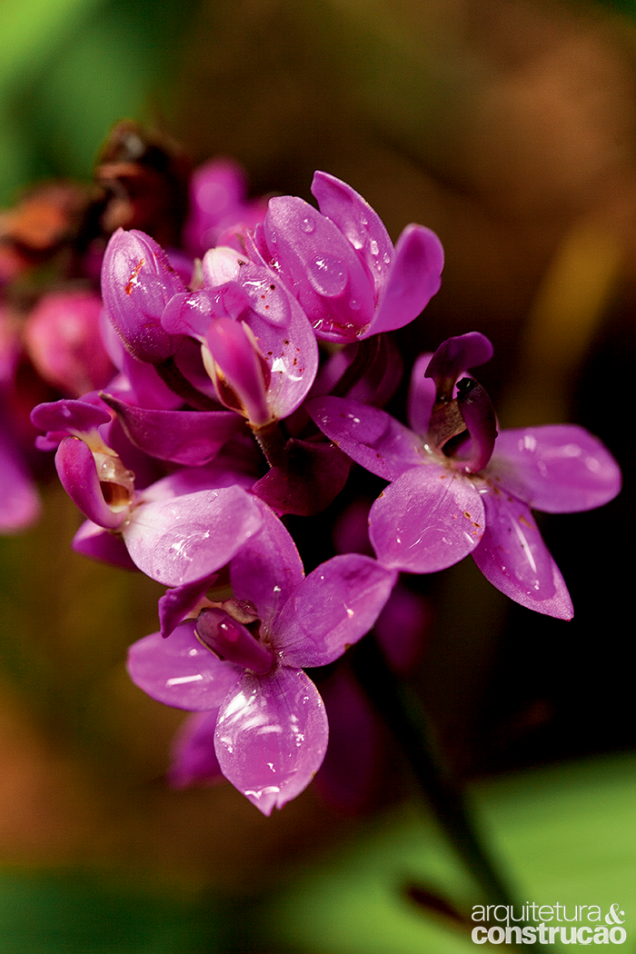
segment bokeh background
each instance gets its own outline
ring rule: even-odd
[[[479,329],[493,340],[495,357],[479,376],[494,398],[503,427],[566,421],[584,424],[604,440],[625,469],[624,494],[601,512],[545,519],[541,528],[572,592],[577,616],[570,624],[532,615],[488,586],[470,561],[420,583],[433,608],[425,656],[411,684],[428,711],[445,757],[465,783],[481,830],[523,902],[619,905],[627,912],[628,948],[634,951],[636,934],[636,782],[633,643],[634,426],[631,414],[636,351],[636,13],[633,3],[544,0],[176,0],[3,0],[0,4],[0,205],[10,207],[27,185],[57,176],[89,180],[98,151],[115,121],[127,116],[163,129],[183,143],[195,163],[223,154],[242,162],[254,193],[308,194],[313,170],[320,167],[350,182],[378,210],[394,240],[407,222],[418,221],[438,231],[447,253],[443,289],[418,321],[398,335],[407,361],[452,335]],[[0,953],[5,954],[312,952],[319,954],[469,952],[466,913],[482,898],[414,792],[397,745],[390,746],[374,801],[357,816],[334,808],[313,787],[271,819],[265,819],[229,785],[171,793],[163,783],[170,741],[183,716],[152,702],[128,682],[123,662],[127,645],[156,628],[158,585],[79,558],[68,547],[80,518],[59,487],[49,483],[43,519],[30,532],[0,540]]]

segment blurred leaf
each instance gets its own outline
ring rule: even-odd
[[[476,950],[465,929],[443,915],[443,905],[438,904],[439,914],[407,901],[408,887],[419,882],[460,911],[468,912],[482,900],[441,838],[432,820],[409,804],[373,821],[348,845],[318,861],[277,898],[268,898],[265,915],[275,937],[299,951],[335,954],[422,954],[425,950],[441,954],[467,954]],[[484,830],[489,834],[490,850],[505,863],[518,904],[599,904],[604,912],[616,901],[627,913],[626,929],[630,937],[630,903],[636,893],[636,758],[630,755],[548,767],[480,783],[471,792]]]
[[[163,897],[98,877],[73,872],[28,874],[8,873],[0,874],[0,950],[5,954],[132,954],[214,954],[220,949],[213,940],[215,916],[207,909],[207,915],[177,897]]]

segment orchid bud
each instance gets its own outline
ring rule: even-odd
[[[161,325],[161,317],[166,305],[174,295],[185,291],[185,286],[170,264],[165,253],[153,239],[136,229],[126,232],[120,229],[112,237],[106,250],[102,270],[102,293],[107,314],[128,351],[139,360],[154,364],[161,363],[176,352],[181,338],[167,332]]]
[[[99,322],[103,305],[100,297],[92,291],[68,291],[45,295],[31,312],[25,327],[25,339],[31,361],[43,379],[75,398],[105,385],[115,371],[101,340]]]

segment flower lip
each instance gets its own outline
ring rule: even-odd
[[[220,607],[205,607],[199,614],[196,624],[195,633],[201,643],[213,652],[219,659],[239,665],[257,674],[263,674],[271,671],[275,658],[273,652],[264,642],[256,638],[243,623]]]

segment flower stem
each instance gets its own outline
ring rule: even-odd
[[[260,427],[251,426],[251,429],[270,468],[284,464],[285,458],[285,449],[287,439],[280,421],[277,420]]]
[[[390,670],[378,645],[371,634],[361,641],[351,655],[356,674],[363,687],[401,746],[409,762],[413,775],[447,837],[460,859],[482,889],[490,904],[513,905],[512,895],[504,877],[500,874],[483,844],[462,792],[444,765],[433,739],[431,724],[416,694]],[[547,946],[536,944],[536,951],[548,951]]]

